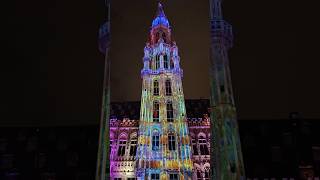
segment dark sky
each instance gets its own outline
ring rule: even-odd
[[[9,117],[0,119],[5,124],[23,125],[34,124],[44,125],[87,124],[93,124],[99,122],[102,87],[104,58],[98,50],[97,42],[98,30],[106,17],[103,0],[89,1],[73,0],[60,1],[40,2],[19,1],[14,6],[14,10],[7,14],[9,31],[13,33],[7,40],[9,66],[3,68],[5,82],[1,112]],[[312,17],[316,17],[309,4],[310,11],[305,11],[297,2],[290,0],[277,1],[237,0],[224,0],[223,11],[226,20],[233,25],[235,43],[229,54],[231,66],[232,78],[239,119],[279,119],[288,117],[289,112],[300,111],[305,118],[320,118],[319,57],[317,53],[319,45],[312,34],[316,34],[315,25],[303,17],[299,13]],[[140,90],[141,86],[140,71],[142,64],[143,48],[147,39],[151,22],[155,15],[157,6],[155,0],[112,0],[112,43],[111,47],[112,73],[112,101],[133,101],[140,100]],[[170,21],[175,39],[179,48],[182,68],[184,69],[184,86],[185,98],[189,99],[208,98],[209,94],[208,66],[209,62],[209,5],[207,0],[167,0],[163,2],[166,15]],[[47,8],[40,8],[43,4]]]

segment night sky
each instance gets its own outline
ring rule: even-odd
[[[99,122],[102,89],[104,57],[98,50],[97,40],[99,27],[105,19],[104,1],[100,0],[92,1],[61,0],[48,3],[20,1],[14,4],[14,10],[7,14],[9,28],[5,28],[11,35],[6,38],[7,57],[1,60],[8,62],[9,66],[3,66],[4,80],[1,114],[1,124],[22,125],[60,125],[95,124]],[[320,118],[319,58],[317,41],[308,35],[318,31],[298,13],[298,4],[290,0],[284,0],[275,2],[250,0],[245,1],[225,0],[223,6],[223,12],[226,20],[233,25],[235,46],[229,51],[233,84],[239,119],[279,119],[288,118],[289,113],[295,111],[301,112],[304,118]],[[140,101],[140,90],[141,86],[140,71],[142,64],[143,49],[147,39],[151,22],[155,15],[157,4],[155,0],[112,0],[112,41],[110,58],[112,62],[112,101]],[[163,2],[165,12],[171,24],[174,38],[178,44],[181,60],[181,65],[184,70],[184,88],[185,98],[190,99],[209,98],[208,68],[209,62],[209,5],[207,0],[168,0]],[[316,17],[311,14],[315,11],[310,11],[310,17]],[[42,4],[47,8],[39,8]]]

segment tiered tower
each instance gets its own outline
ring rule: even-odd
[[[211,116],[212,133],[211,163],[214,166],[212,178],[222,180],[236,180],[244,178],[244,170],[238,126],[236,116],[236,111],[232,88],[230,68],[229,69],[228,49],[232,47],[233,38],[231,25],[224,20],[222,15],[221,2],[223,0],[210,0],[211,33],[211,91],[211,107],[212,111]]]
[[[172,38],[169,22],[165,15],[161,4],[159,2],[157,15],[152,23],[149,39],[144,49],[144,55],[143,60],[144,66],[141,71],[142,81],[141,107],[138,137],[138,143],[136,169],[136,176],[140,179],[149,178],[153,180],[161,179],[180,180],[192,178],[192,169],[191,150],[190,141],[186,118],[186,114],[182,84],[182,78],[183,72],[179,65],[180,59],[178,53],[178,48]]]

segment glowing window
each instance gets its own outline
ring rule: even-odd
[[[159,150],[159,146],[160,142],[159,141],[160,137],[158,133],[156,132],[155,132],[152,137],[152,150],[157,151],[155,150]]]
[[[169,79],[165,81],[165,95],[167,96],[171,96],[172,95],[171,82]]]
[[[160,68],[160,56],[158,55],[156,55],[156,57],[155,70],[156,70]]]
[[[159,122],[159,102],[155,101],[153,104],[153,122]]]
[[[209,151],[207,146],[207,142],[205,138],[202,136],[200,136],[198,140],[200,149],[200,154],[203,155],[209,155]]]
[[[159,83],[156,79],[153,83],[153,95],[158,96],[159,94]]]
[[[151,174],[151,180],[160,180],[159,175],[160,174]]]
[[[168,141],[169,149],[170,151],[175,150],[176,150],[175,136],[173,135],[169,135],[168,137]]]
[[[169,180],[178,180],[178,174],[169,174]]]
[[[121,140],[119,141],[118,156],[124,156],[125,154],[126,141],[125,140]]]
[[[173,109],[172,102],[168,102],[166,105],[167,119],[168,122],[173,122]]]
[[[165,55],[163,56],[164,64],[164,68],[167,69],[169,68],[169,60],[167,55]]]

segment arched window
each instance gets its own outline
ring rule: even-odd
[[[173,69],[174,67],[173,57],[172,59],[171,57],[170,62],[170,69]]]
[[[202,155],[209,155],[209,151],[207,146],[207,142],[205,138],[203,136],[199,136],[198,143],[199,141],[200,153]]]
[[[204,180],[209,180],[210,174],[210,169],[205,168],[207,169],[205,169],[205,173],[204,176],[205,174]]]
[[[120,156],[124,156],[125,154],[126,140],[119,140],[119,146],[117,155]]]
[[[192,145],[193,151],[193,155],[199,155],[196,141],[193,137],[192,140]]]
[[[197,173],[197,180],[202,180],[203,179],[201,175],[201,172],[198,168]]]
[[[204,166],[204,180],[209,180],[210,174],[210,165],[206,163]]]
[[[172,95],[171,82],[169,79],[165,81],[165,95],[167,96],[171,96]]]
[[[165,55],[163,56],[164,64],[164,68],[167,69],[169,68],[169,60],[167,55]]]
[[[154,133],[153,131],[152,140],[152,150],[156,151],[159,150],[160,138],[160,136],[158,132],[156,130]]]
[[[167,118],[167,122],[173,122],[173,109],[172,102],[168,101],[170,102],[167,102],[166,106]]]
[[[176,146],[175,137],[173,134],[169,134],[171,135],[168,135],[168,141],[169,149],[170,151],[175,150],[176,150]]]
[[[137,145],[137,138],[135,137],[133,137],[130,142],[130,156],[135,156],[136,155]]]
[[[159,122],[159,102],[155,101],[153,104],[153,122]]]
[[[156,57],[155,70],[156,70],[160,68],[160,55],[156,55]]]
[[[159,83],[156,79],[153,83],[153,95],[158,96],[159,94]]]

